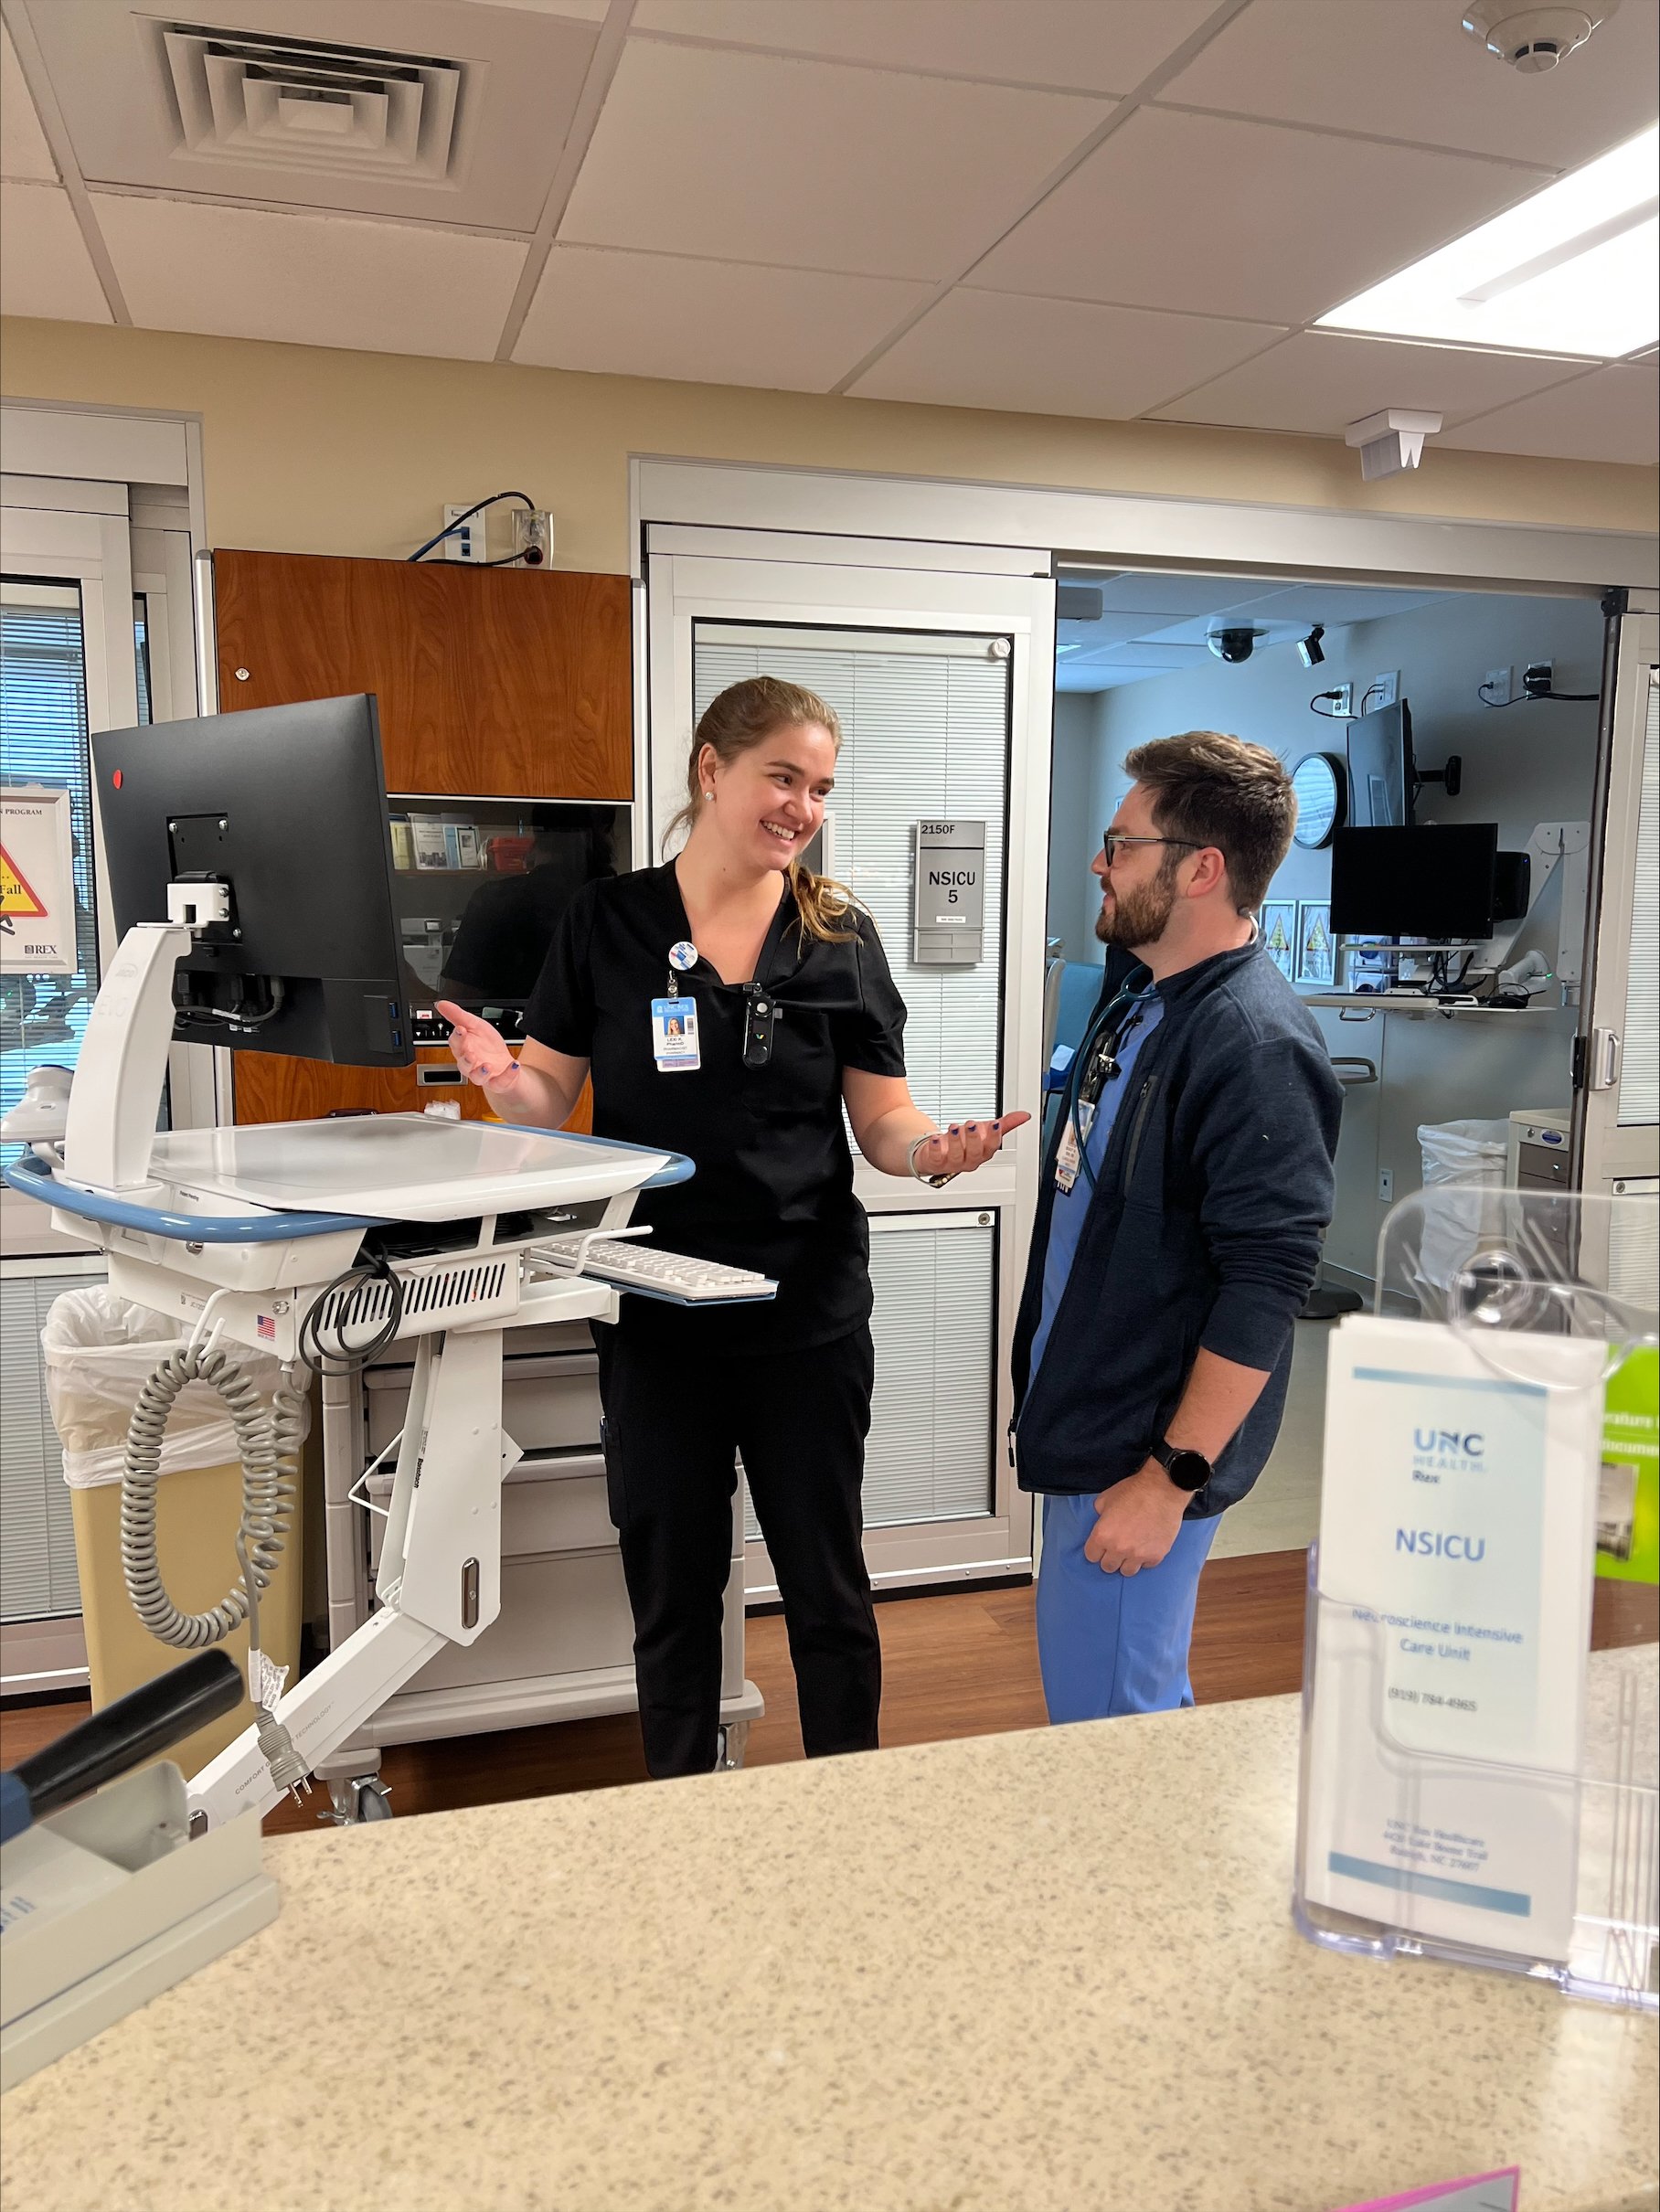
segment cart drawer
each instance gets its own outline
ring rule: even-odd
[[[633,1629],[619,1554],[613,1550],[503,1560],[502,1605],[498,1618],[470,1648],[452,1644],[441,1651],[406,1686],[411,1693],[632,1664]]]
[[[503,1371],[502,1422],[506,1433],[526,1452],[599,1446],[601,1412],[597,1356],[591,1353],[505,1361]],[[409,1371],[374,1370],[366,1377],[369,1451],[372,1455],[383,1450],[399,1431],[408,1404]]]
[[[566,1551],[585,1551],[616,1545],[616,1533],[611,1522],[603,1463],[597,1455],[575,1453],[557,1459],[520,1462],[505,1481],[501,1496],[501,1550],[504,1558]],[[372,1506],[387,1507],[394,1483],[389,1462],[368,1476],[365,1488]],[[378,1574],[386,1521],[378,1512],[369,1517],[369,1572]]]

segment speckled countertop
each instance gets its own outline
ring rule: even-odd
[[[269,1842],[283,1907],[273,1927],[11,2093],[0,2109],[0,2197],[17,2212],[270,2212],[382,2204],[402,2212],[1314,2212],[1435,2180],[1519,2162],[1525,2212],[1624,2212],[1656,2201],[1655,2027],[1520,1981],[1421,1964],[1387,1967],[1318,1952],[1289,1921],[1298,1706],[1282,1699],[526,1803]]]

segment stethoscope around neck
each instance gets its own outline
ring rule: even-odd
[[[1094,1104],[1105,1084],[1121,1074],[1116,1048],[1139,1020],[1144,1004],[1156,994],[1156,985],[1151,984],[1139,991],[1124,984],[1095,1016],[1072,1062],[1063,1100],[1060,1129],[1079,1128],[1078,1115],[1087,1090],[1090,1094],[1090,1121],[1092,1125]],[[1097,1179],[1089,1157],[1089,1126],[1078,1129],[1080,1164],[1092,1192]]]

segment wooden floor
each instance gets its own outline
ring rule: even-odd
[[[1031,1588],[953,1591],[886,1602],[878,1609],[884,1652],[883,1741],[895,1746],[997,1733],[1047,1725],[1038,1667]],[[644,1781],[635,1718],[631,1715],[389,1749],[380,1769],[398,1816]],[[1203,1704],[1292,1692],[1301,1686],[1306,1554],[1293,1551],[1212,1561],[1201,1582],[1190,1664],[1196,1696]],[[765,1697],[766,1716],[752,1728],[746,1762],[761,1766],[800,1758],[793,1686],[781,1617],[752,1618],[748,1628],[747,1671]],[[1660,1594],[1650,1588],[1599,1582],[1592,1639],[1598,1648],[1655,1640],[1660,1632]],[[12,1765],[74,1723],[88,1709],[83,1697],[0,1710],[0,1765]],[[265,1821],[267,1833],[311,1831],[325,1797],[316,1791],[303,1808],[286,1803]]]

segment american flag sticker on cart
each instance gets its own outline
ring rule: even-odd
[[[260,1339],[274,1343],[276,1335],[275,1318],[259,1313],[256,1317],[256,1334]]]

